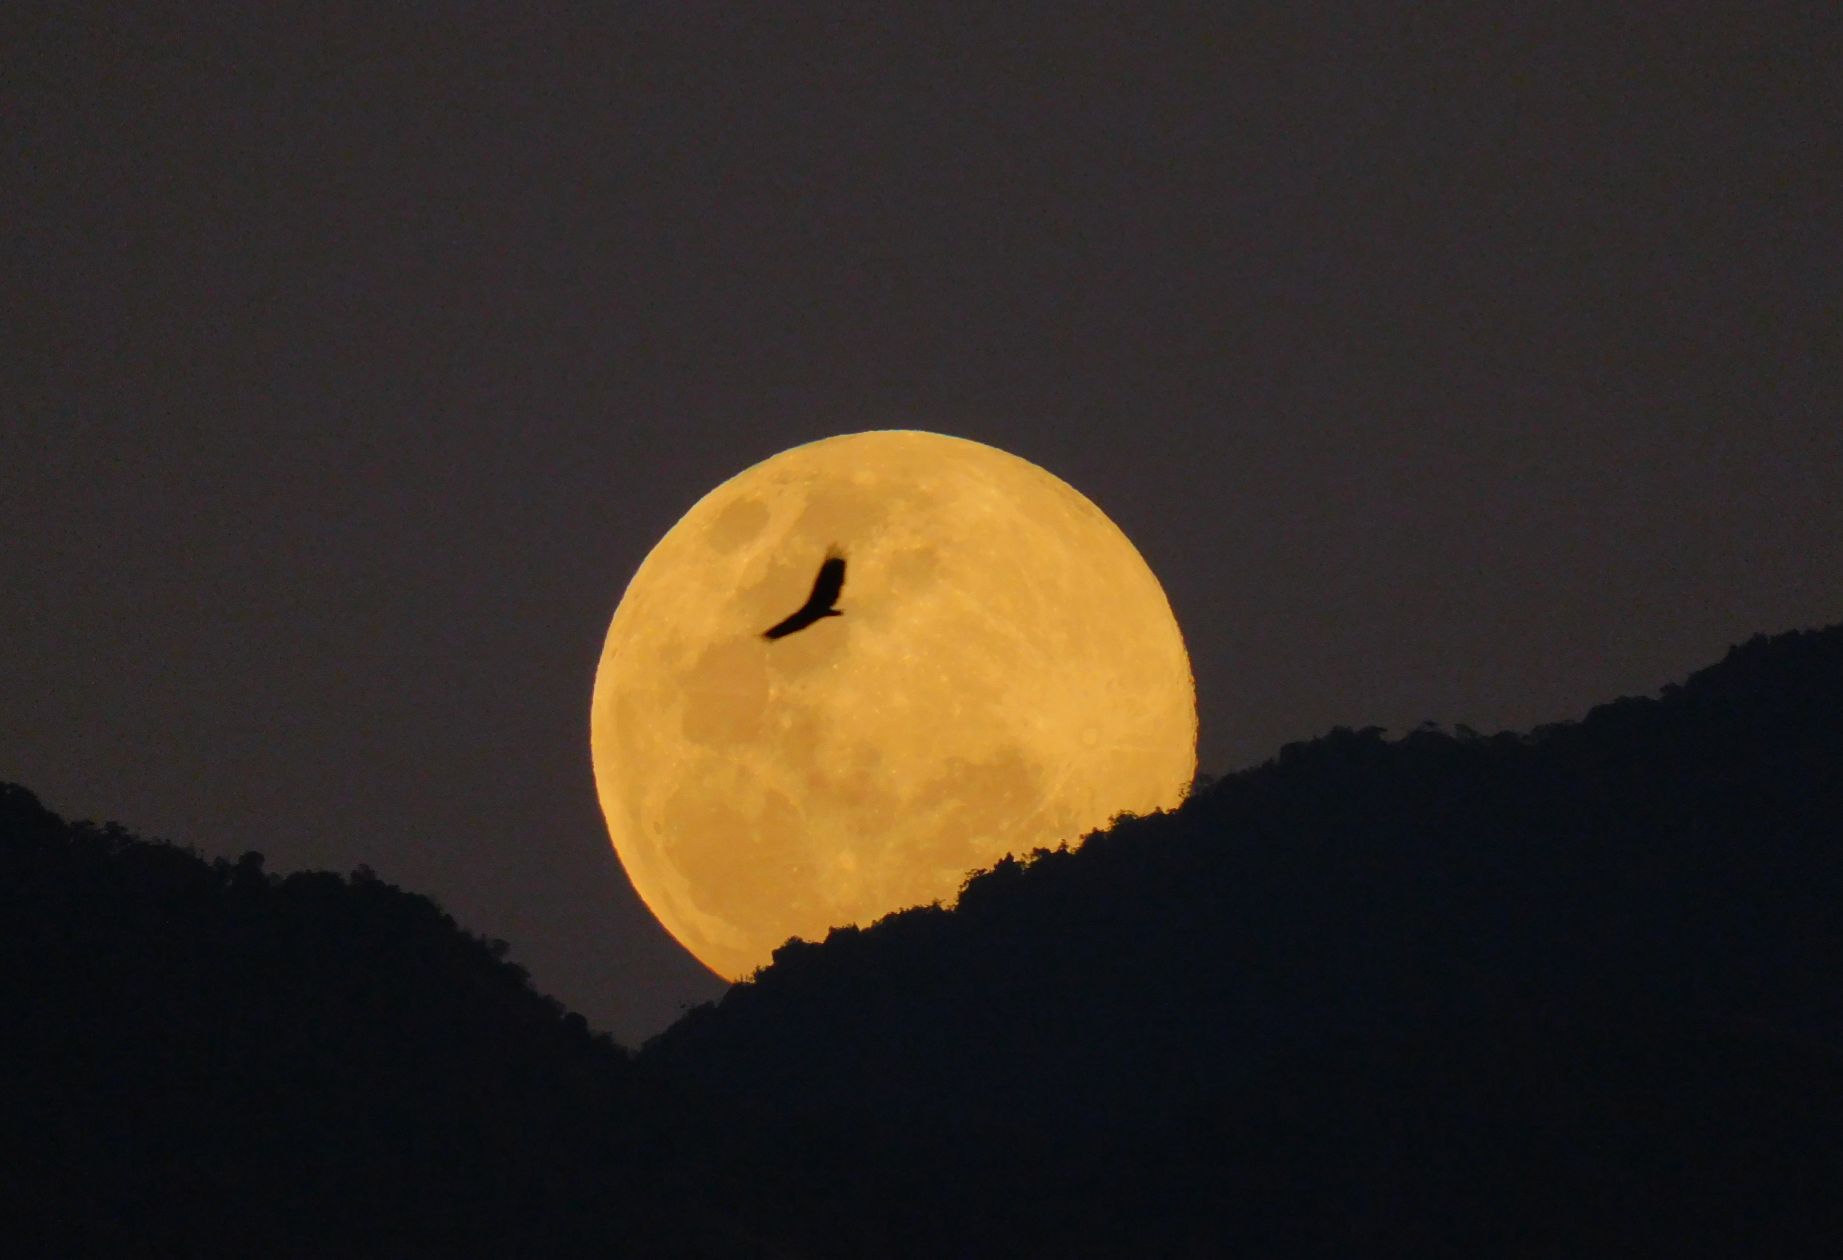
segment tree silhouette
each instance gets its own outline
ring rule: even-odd
[[[1843,1239],[1833,1189],[1843,1169],[1843,1004],[1833,979],[1843,928],[1843,629],[1752,640],[1658,699],[1624,699],[1528,736],[1341,728],[1197,790],[1174,814],[1124,819],[1075,848],[1010,858],[967,882],[957,910],[915,910],[777,954],[775,964],[648,1045],[641,1064],[760,1118],[754,1145],[733,1126],[727,1150],[791,1194],[810,1169],[784,1152],[849,1151],[851,1200],[828,1235],[787,1235],[814,1256],[973,1247],[975,1254],[1830,1254]],[[923,1234],[898,1228],[919,1201],[934,1207]]]
[[[1843,1247],[1843,993],[1843,628],[1751,640],[1656,698],[1625,698],[1528,734],[1339,728],[1246,771],[1199,783],[1176,812],[1121,819],[1075,844],[1008,858],[967,881],[956,907],[926,906],[778,950],[773,964],[630,1056],[532,990],[504,946],[463,933],[434,903],[359,872],[270,874],[258,852],[218,862],[108,826],[62,822],[22,788],[0,787],[0,1007],[10,1020],[0,1102],[12,1199],[6,1237],[17,1254],[879,1256],[1824,1255]]]

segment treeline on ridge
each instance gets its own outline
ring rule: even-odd
[[[1624,699],[1531,735],[1339,730],[1200,788],[1174,813],[1122,820],[1075,847],[1012,858],[968,880],[956,908],[921,908],[780,950],[773,965],[630,1056],[536,993],[496,945],[465,934],[432,903],[360,873],[276,875],[50,815],[23,788],[0,789],[0,1005],[13,1025],[0,1097],[20,1211],[11,1234],[42,1254],[838,1256],[1836,1254],[1843,1166],[1843,627],[1753,640],[1655,699]]]
[[[629,1054],[537,992],[499,943],[466,934],[429,899],[394,888],[369,872],[268,874],[258,853],[217,861],[110,826],[63,822],[21,787],[0,784],[0,1006],[7,1028],[0,1092],[11,1254],[145,1256],[491,1255],[528,1247],[557,1254],[603,1254],[618,1240],[646,1242],[659,1232],[659,1128],[644,1115]]]
[[[805,1254],[1225,1254],[1832,1254],[1843,1239],[1843,972],[1843,628],[1754,639],[1657,698],[1625,698],[1529,735],[1339,730],[1202,788],[1173,814],[1123,819],[1078,847],[1010,859],[968,881],[955,909],[923,908],[784,948],[757,978],[683,1019],[646,1048],[641,1064],[728,1101],[716,1124],[751,1115],[760,1145],[726,1144],[741,1162],[787,1171],[780,1201],[816,1179],[832,1191],[797,1237],[825,1241]]]

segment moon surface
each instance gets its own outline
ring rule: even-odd
[[[1193,678],[1180,631],[1160,585],[1128,538],[1082,494],[1032,463],[974,441],[916,431],[869,431],[803,444],[750,467],[708,493],[655,545],[630,582],[612,620],[595,679],[590,745],[601,804],[614,846],[637,892],[674,937],[712,970],[731,980],[751,974],[789,937],[822,938],[831,926],[867,923],[906,906],[953,900],[968,873],[1011,854],[1076,840],[1123,812],[1146,813],[1178,804],[1195,773],[1196,715]],[[762,632],[802,606],[829,548],[845,555],[847,571],[837,615],[771,642]]]

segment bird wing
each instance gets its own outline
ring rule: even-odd
[[[844,581],[846,562],[842,555],[829,551],[817,575],[806,605],[808,609],[819,612],[832,608],[841,592]]]
[[[801,629],[819,618],[809,615],[804,608],[797,611],[764,632],[762,638],[770,640],[775,640]]]

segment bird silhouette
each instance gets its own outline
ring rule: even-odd
[[[763,633],[764,639],[775,640],[803,629],[824,618],[844,615],[834,605],[842,589],[846,565],[843,555],[835,549],[829,549],[821,565],[808,598],[798,610]]]

